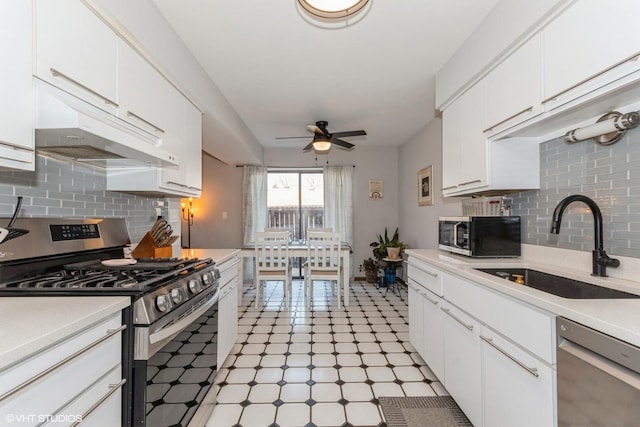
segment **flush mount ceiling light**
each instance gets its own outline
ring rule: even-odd
[[[352,25],[364,17],[370,7],[372,0],[296,0],[299,7],[303,12],[301,15],[311,24],[325,28],[340,28]]]

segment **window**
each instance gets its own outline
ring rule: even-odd
[[[268,209],[268,228],[286,228],[290,230],[290,236],[292,240],[305,240],[307,228],[314,228],[323,227],[324,207],[324,196],[323,173],[318,170],[306,170],[294,171],[289,170],[285,171],[268,171],[267,205]]]

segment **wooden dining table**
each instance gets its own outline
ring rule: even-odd
[[[350,255],[352,249],[349,244],[342,242],[340,247],[341,251],[342,280],[343,290],[343,302],[344,306],[349,306],[350,274]],[[308,246],[305,241],[296,240],[289,243],[289,253],[290,257],[294,258],[298,257],[303,258],[307,258],[308,254]],[[241,257],[246,258],[253,258],[255,255],[255,247],[251,242],[241,248]],[[241,283],[244,283],[244,277],[241,277]]]

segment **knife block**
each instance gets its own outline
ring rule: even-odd
[[[137,259],[138,258],[172,258],[173,252],[171,246],[157,247],[156,248],[154,240],[150,232],[147,232],[143,238],[140,242],[132,252],[132,257]]]

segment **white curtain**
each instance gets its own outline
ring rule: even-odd
[[[254,241],[254,236],[256,231],[262,231],[266,228],[268,216],[267,199],[267,168],[259,166],[244,166],[243,182],[243,230],[244,228],[243,240],[245,245]],[[253,277],[253,273],[252,262],[244,262],[244,279],[246,280]]]
[[[324,177],[324,217],[325,227],[332,227],[336,232],[340,232],[342,240],[353,247],[353,166],[326,166],[323,171]]]

